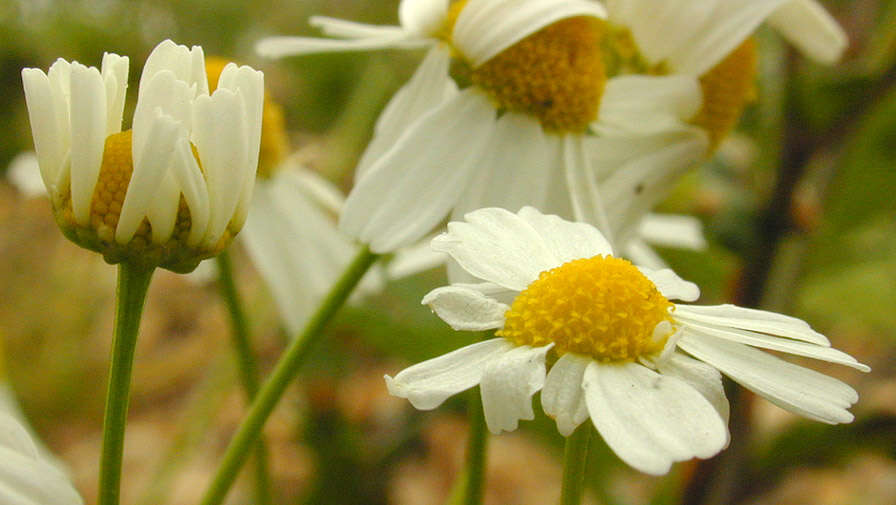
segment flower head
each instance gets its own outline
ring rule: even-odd
[[[153,50],[144,66],[131,130],[121,131],[129,59],[106,53],[101,70],[58,59],[46,74],[40,69],[23,69],[22,74],[36,151],[43,181],[49,191],[57,221],[65,234],[79,245],[102,253],[108,262],[132,261],[179,271],[191,271],[201,259],[218,254],[241,228],[248,209],[258,157],[264,77],[255,70],[230,64],[222,70],[216,91],[209,93],[202,49],[196,45],[191,49],[166,40]]]
[[[328,34],[346,39],[274,38],[259,42],[258,50],[267,56],[334,50],[378,49],[385,47],[429,46],[430,50],[410,82],[396,94],[377,122],[375,133],[356,170],[356,184],[348,198],[340,223],[342,230],[368,244],[376,252],[387,252],[420,239],[449,213],[456,219],[473,209],[489,206],[516,208],[529,203],[570,218],[596,223],[610,232],[585,143],[586,138],[671,138],[679,148],[660,162],[684,167],[703,157],[708,143],[705,133],[687,123],[700,109],[700,87],[694,76],[614,76],[607,74],[607,13],[601,4],[588,0],[478,0],[448,1],[404,0],[399,8],[400,27],[375,27],[320,17],[311,20]]]
[[[697,300],[699,289],[667,269],[640,268],[613,256],[611,247],[602,234],[589,224],[568,222],[527,207],[515,214],[500,208],[481,209],[466,215],[466,222],[449,223],[449,231],[433,240],[433,248],[448,254],[480,282],[436,288],[422,300],[455,329],[477,331],[494,329],[496,337],[418,364],[386,379],[390,391],[421,409],[433,409],[451,395],[479,384],[487,423],[492,432],[516,429],[519,419],[532,419],[531,396],[540,390],[544,411],[556,420],[560,434],[569,435],[588,418],[621,459],[637,469],[652,474],[664,474],[675,461],[714,455],[726,445],[728,410],[720,373],[786,409],[809,418],[835,424],[853,420],[847,408],[857,401],[857,393],[846,384],[758,350],[767,349],[839,363],[867,372],[868,367],[830,346],[828,340],[797,318],[729,305],[699,306],[672,302]]]

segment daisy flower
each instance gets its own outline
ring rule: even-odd
[[[606,38],[617,50],[608,64],[611,74],[640,74],[692,76],[699,81],[703,104],[689,122],[703,131],[709,139],[708,156],[736,125],[746,105],[754,98],[758,59],[757,46],[751,35],[764,20],[808,56],[822,63],[831,64],[838,60],[847,45],[846,36],[834,19],[814,0],[674,0],[658,3],[653,0],[604,0],[608,13]],[[644,214],[667,195],[671,186],[688,166],[661,161],[663,157],[679,158],[675,155],[677,131],[666,131],[649,138],[609,138],[589,137],[586,142],[591,164],[605,199],[609,229],[616,244],[627,244]],[[653,164],[646,164],[645,159],[655,159]]]
[[[420,239],[450,213],[456,216],[487,205],[514,209],[530,203],[560,215],[608,227],[584,140],[591,136],[614,138],[672,138],[676,144],[674,151],[661,150],[662,157],[655,157],[656,144],[646,145],[644,164],[658,161],[687,167],[704,155],[709,141],[701,129],[686,123],[701,109],[699,82],[690,75],[632,75],[611,77],[607,72],[605,8],[592,0],[402,0],[399,9],[400,27],[372,26],[316,16],[310,22],[341,41],[291,37],[262,40],[257,50],[269,56],[340,50],[367,50],[385,48],[429,47],[427,54],[411,80],[394,96],[376,123],[374,136],[357,167],[355,183],[341,216],[340,227],[378,252],[389,252]]]
[[[230,65],[222,72],[216,92],[209,94],[202,49],[196,45],[190,49],[167,40],[155,47],[144,65],[131,130],[120,131],[128,77],[128,57],[105,53],[101,69],[59,59],[45,72],[27,67],[22,74],[37,159],[60,227],[67,237],[82,246],[102,253],[108,262],[132,261],[182,272],[191,271],[201,259],[218,254],[242,227],[248,209],[258,157],[264,76],[251,68]]]
[[[433,239],[433,248],[448,254],[480,282],[436,288],[422,300],[455,330],[497,330],[494,337],[410,367],[385,380],[391,394],[408,399],[417,409],[434,409],[450,396],[479,384],[487,425],[493,433],[516,429],[519,419],[533,419],[531,396],[540,390],[544,411],[556,420],[558,431],[566,437],[589,418],[602,437],[623,461],[645,473],[664,474],[674,461],[711,457],[726,446],[729,409],[719,372],[779,406],[800,415],[831,424],[849,422],[854,418],[847,409],[858,400],[857,393],[844,383],[759,350],[766,349],[842,364],[867,372],[869,368],[848,355],[830,347],[828,340],[801,320],[770,312],[727,305],[701,306],[671,302],[697,300],[700,290],[671,271],[639,268],[615,256],[605,237],[589,224],[569,222],[526,206],[516,214],[497,207],[469,212],[465,222],[449,223],[448,232]]]
[[[53,464],[43,458],[25,427],[9,413],[0,411],[0,502],[21,505],[80,505],[84,502],[66,475]]]

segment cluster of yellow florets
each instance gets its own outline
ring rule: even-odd
[[[520,41],[471,71],[472,82],[487,92],[501,109],[529,114],[538,118],[547,131],[582,132],[595,120],[606,80],[600,49],[602,23],[590,17],[573,17],[556,22]]]
[[[512,341],[518,345],[542,346],[553,342],[555,351],[562,355],[568,352],[591,356],[600,361],[631,361],[640,356],[661,350],[663,342],[654,339],[654,330],[661,321],[671,321],[669,310],[672,305],[640,271],[626,260],[609,256],[596,256],[591,258],[574,260],[544,272],[517,297],[505,315],[505,325],[496,334]]]
[[[755,80],[758,69],[758,55],[755,39],[749,38],[722,61],[700,77],[700,82],[703,95],[703,105],[693,122],[708,132],[712,146],[716,147],[736,125],[746,105],[755,98]]]
[[[228,244],[233,235],[228,229],[219,243],[210,248],[191,247],[186,243],[192,227],[190,212],[185,200],[181,195],[174,229],[171,236],[161,241],[153,239],[151,223],[144,218],[133,237],[124,244],[117,242],[115,235],[124,201],[133,171],[132,144],[132,131],[128,130],[106,137],[101,167],[91,202],[89,223],[86,227],[79,224],[73,218],[70,199],[62,202],[60,225],[67,236],[82,246],[102,254],[107,262],[115,264],[125,260],[150,266],[160,266],[174,271],[185,272],[191,271],[201,260],[215,255]]]

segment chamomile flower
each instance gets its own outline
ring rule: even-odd
[[[9,413],[0,411],[0,502],[24,505],[80,505],[84,502],[66,475],[53,464],[43,458],[25,427]]]
[[[611,75],[641,74],[692,76],[699,81],[702,99],[699,112],[689,119],[689,123],[703,131],[709,140],[708,156],[736,125],[745,107],[754,98],[758,59],[757,46],[751,35],[762,22],[766,21],[810,57],[827,64],[834,63],[846,47],[846,36],[833,18],[814,0],[677,0],[658,2],[651,0],[605,0],[608,13],[606,39],[617,49],[607,63]],[[681,159],[674,151],[683,147],[677,140],[680,132],[666,131],[649,138],[588,138],[586,142],[591,164],[597,173],[598,184],[606,198],[608,229],[617,245],[623,245],[633,238],[633,233],[644,214],[667,195],[670,187],[689,165],[666,161],[662,158]]]
[[[189,49],[166,40],[154,49],[143,67],[132,130],[121,131],[129,58],[105,53],[101,70],[59,58],[46,73],[38,69],[24,68],[22,75],[40,171],[63,234],[80,245],[103,254],[108,263],[131,261],[181,272],[191,271],[201,259],[215,255],[223,249],[244,224],[258,157],[264,76],[251,68],[230,65],[223,70],[216,92],[209,94],[201,47]]]
[[[373,138],[357,167],[355,184],[341,216],[340,227],[378,252],[388,252],[418,240],[450,213],[456,216],[487,205],[514,209],[530,203],[564,216],[608,227],[584,140],[591,136],[614,138],[664,138],[674,131],[677,150],[663,155],[661,162],[689,166],[704,155],[709,141],[702,130],[687,123],[701,109],[700,88],[694,76],[608,76],[604,43],[607,28],[603,5],[589,0],[403,0],[398,11],[402,27],[379,27],[320,17],[311,20],[327,34],[347,39],[274,38],[259,42],[258,51],[273,56],[335,50],[366,50],[390,47],[430,47],[428,53],[409,83],[395,95],[379,118]]]
[[[434,409],[450,396],[479,384],[488,428],[495,433],[516,428],[520,419],[533,419],[531,397],[540,390],[544,411],[555,419],[560,433],[567,436],[589,418],[609,446],[628,464],[645,473],[664,474],[674,461],[710,457],[726,446],[729,409],[719,372],[791,412],[830,424],[849,422],[854,418],[847,408],[857,401],[857,393],[847,384],[758,350],[767,349],[843,364],[866,372],[869,368],[830,346],[828,340],[798,319],[770,312],[727,305],[703,306],[675,303],[673,299],[694,301],[700,290],[671,271],[639,268],[613,255],[608,241],[589,224],[569,222],[526,206],[516,214],[495,207],[468,213],[465,222],[449,223],[448,232],[433,239],[433,248],[448,254],[481,282],[436,288],[422,300],[455,330],[497,330],[495,337],[415,365],[385,379],[391,394],[408,399],[417,409]]]

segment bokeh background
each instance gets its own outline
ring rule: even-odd
[[[595,504],[682,503],[773,504],[896,504],[896,33],[896,0],[830,0],[823,2],[847,30],[852,43],[841,65],[823,68],[797,56],[771,33],[760,29],[761,65],[756,101],[711,162],[689,174],[662,208],[700,217],[710,245],[702,252],[660,250],[673,268],[703,288],[702,303],[736,301],[797,315],[830,337],[833,344],[872,366],[870,375],[820,363],[807,364],[852,384],[861,393],[854,424],[834,427],[803,421],[747,393],[740,394],[732,429],[741,439],[712,464],[679,463],[665,479],[645,476],[628,469],[599,441],[593,444],[588,500]],[[152,48],[165,37],[263,69],[271,95],[285,107],[292,145],[305,164],[348,190],[355,161],[365,146],[378,112],[413,70],[421,55],[398,51],[262,60],[252,52],[255,40],[274,34],[313,34],[306,19],[315,13],[372,23],[396,23],[397,0],[255,0],[0,0],[0,172],[32,144],[20,76],[21,67],[46,68],[58,57],[98,66],[104,50],[131,57],[128,125],[143,60]],[[435,270],[390,283],[383,292],[343,309],[266,428],[277,504],[444,504],[461,465],[466,434],[463,397],[435,411],[422,413],[387,394],[381,376],[470,342],[476,336],[453,332],[418,302],[424,293],[444,282],[444,273]],[[47,200],[24,196],[8,183],[0,181],[0,338],[4,380],[45,445],[66,465],[88,504],[94,501],[114,297],[115,268],[65,240],[56,228]],[[130,420],[126,443],[123,503],[145,505],[196,504],[246,406],[229,346],[227,313],[214,281],[198,282],[160,270],[150,291],[137,353]],[[562,439],[543,414],[513,434],[490,438],[487,504],[546,504],[558,499]],[[248,304],[254,347],[267,371],[290,338],[280,329],[271,297],[238,246],[233,251],[240,291]],[[227,503],[252,503],[251,481],[243,476]]]

